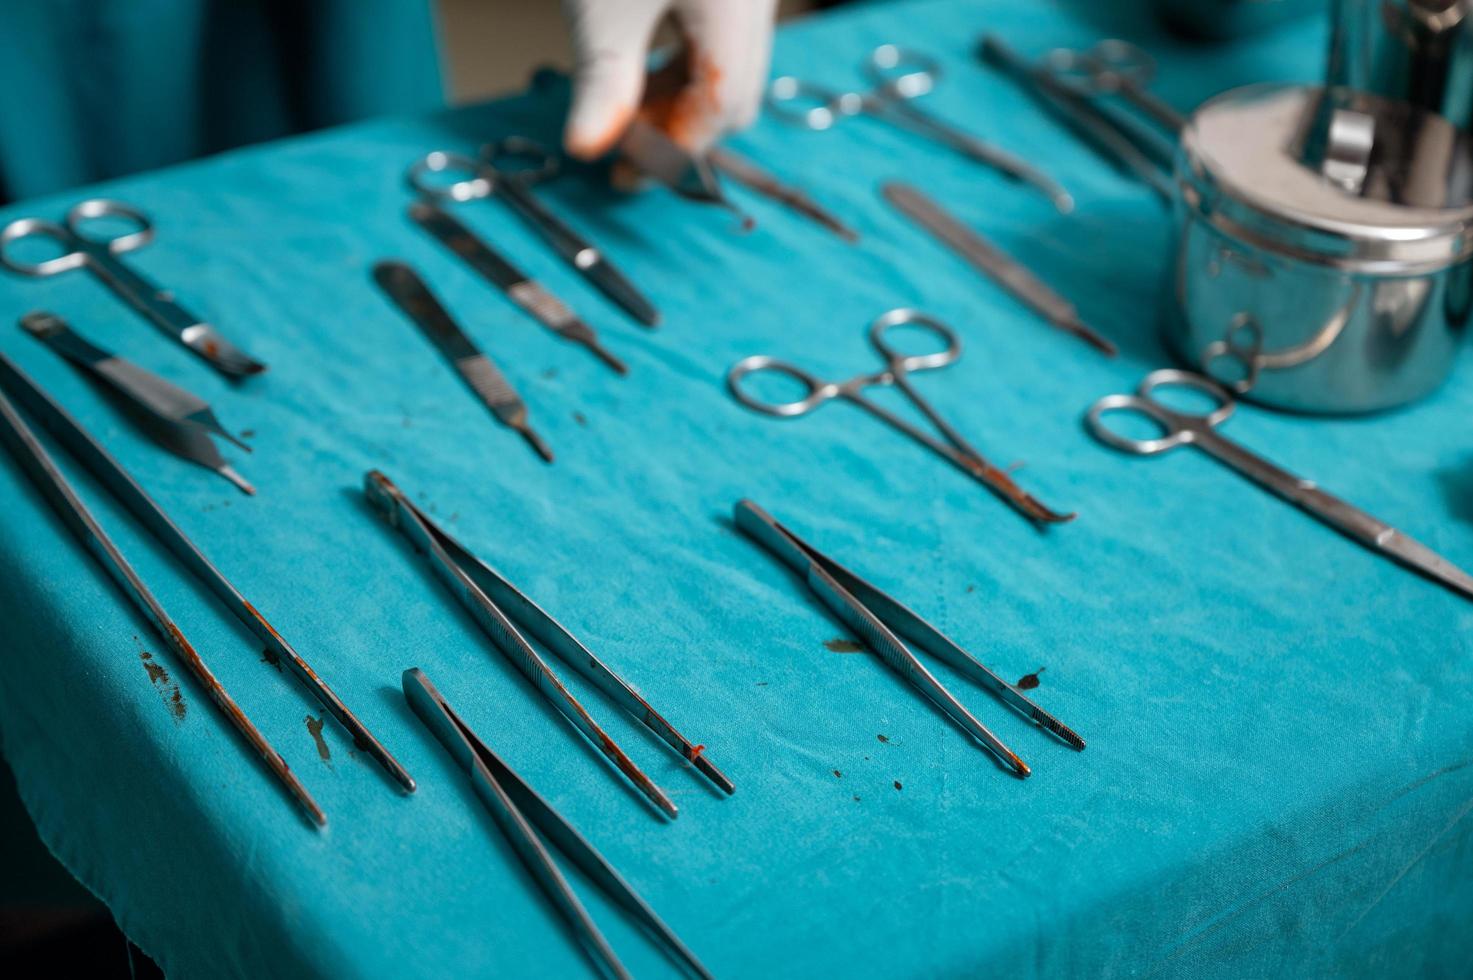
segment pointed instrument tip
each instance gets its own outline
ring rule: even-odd
[[[1085,741],[1071,729],[1050,715],[1040,710],[1036,710],[1034,717],[1039,724],[1076,750],[1083,751],[1086,746]]]
[[[554,463],[554,456],[549,446],[538,434],[529,427],[523,427],[518,430],[525,440],[546,463],[550,464]]]
[[[256,495],[256,489],[236,471],[228,465],[223,465],[216,471],[247,495],[252,496]]]

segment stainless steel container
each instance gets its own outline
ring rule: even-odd
[[[1466,132],[1473,126],[1473,0],[1335,0],[1332,10],[1332,32],[1328,64],[1328,85],[1347,87],[1409,102],[1432,112],[1438,113]]]
[[[1267,84],[1233,90],[1201,106],[1184,129],[1176,165],[1176,224],[1165,318],[1167,338],[1185,360],[1248,397],[1272,406],[1312,413],[1358,413],[1390,408],[1427,395],[1447,377],[1473,305],[1473,227],[1466,139],[1443,119],[1407,105],[1348,90]]]

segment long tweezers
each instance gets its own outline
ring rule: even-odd
[[[748,158],[726,148],[714,147],[707,153],[707,160],[714,169],[751,190],[766,197],[815,222],[850,244],[858,243],[860,234],[812,198],[804,189],[784,182]]]
[[[53,508],[156,630],[159,636],[202,684],[212,700],[316,826],[326,825],[325,814],[286,763],[216,678],[187,638],[73,489],[8,396],[0,392],[0,440],[5,443]],[[13,392],[12,375],[25,379],[9,360],[0,355],[6,387]]]
[[[406,791],[414,790],[414,780],[286,640],[225,577],[106,449],[9,359],[0,354],[0,387],[16,400],[110,492],[193,576],[205,584],[237,619],[284,664],[342,726],[361,750],[368,752]]]
[[[1031,769],[970,712],[922,665],[899,637],[905,637],[973,681],[991,690],[1004,702],[1079,751],[1086,747],[1083,739],[971,655],[914,612],[802,540],[751,501],[743,500],[734,505],[735,524],[743,531],[799,573],[816,595],[887,663],[1021,777],[1029,776]]]
[[[734,792],[734,784],[707,759],[702,746],[692,744],[635,691],[545,611],[437,526],[384,473],[371,471],[365,475],[365,493],[369,501],[428,558],[435,572],[452,591],[493,641],[539,691],[610,760],[658,809],[675,818],[678,808],[620,748],[594,720],[529,643],[513,621],[520,622],[525,629],[674,749],[726,794]]]
[[[210,437],[219,436],[249,453],[252,449],[223,427],[205,400],[98,346],[74,331],[59,315],[40,311],[24,315],[20,322],[24,330],[116,393],[133,411],[128,414],[145,434],[167,451],[219,474],[249,496],[255,494],[255,488],[227,463]]]
[[[675,961],[687,967],[695,976],[710,979],[710,973],[609,862],[569,823],[498,756],[459,718],[421,670],[413,667],[401,676],[404,694],[414,712],[468,774],[475,789],[539,885],[574,930],[590,959],[617,978],[630,976],[552,858],[547,844],[554,846],[665,948]]]

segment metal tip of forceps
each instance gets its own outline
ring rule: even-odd
[[[364,492],[370,503],[428,559],[438,577],[448,586],[501,653],[506,656],[555,708],[575,727],[658,809],[673,818],[679,814],[674,803],[622,750],[573,695],[522,633],[523,629],[623,708],[727,794],[734,793],[734,784],[706,758],[704,747],[686,739],[628,684],[542,608],[439,527],[384,474],[372,470],[364,476]]]
[[[1077,750],[1085,749],[1085,740],[914,612],[807,543],[750,500],[737,502],[733,512],[737,527],[798,573],[829,610],[890,666],[1019,777],[1029,776],[1032,769],[971,713],[920,662],[905,641],[933,655],[959,673],[993,692],[1000,700]]]
[[[620,152],[639,170],[680,196],[696,202],[716,205],[729,211],[737,217],[743,231],[750,231],[757,222],[727,196],[710,162],[704,157],[692,154],[654,126],[642,120],[635,120],[629,127],[620,145]]]
[[[559,851],[659,943],[665,955],[697,977],[709,980],[711,975],[690,950],[591,843],[475,734],[452,709],[421,669],[412,668],[402,673],[402,690],[413,711],[470,777],[474,788],[533,877],[573,931],[584,951],[596,965],[614,977],[625,978],[630,976],[552,858],[552,848]]]

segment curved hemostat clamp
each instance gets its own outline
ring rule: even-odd
[[[548,845],[555,847],[664,947],[669,955],[696,976],[709,980],[710,974],[686,946],[600,853],[540,795],[478,738],[455,713],[421,670],[413,667],[402,674],[403,693],[416,714],[469,775],[474,788],[548,898],[573,929],[590,958],[613,977],[626,978],[630,976],[551,857]]]
[[[1020,777],[1029,776],[1031,769],[978,720],[925,668],[902,640],[902,636],[972,680],[991,690],[1004,702],[1079,751],[1086,747],[1083,739],[907,607],[801,540],[750,500],[736,503],[733,514],[738,527],[804,577],[808,585],[833,613],[887,663],[940,708],[962,729],[977,739]]]
[[[493,641],[534,686],[618,768],[655,806],[673,818],[679,813],[675,805],[619,747],[571,693],[518,629],[517,623],[678,752],[726,794],[734,792],[734,785],[704,756],[704,747],[692,744],[635,691],[544,610],[432,522],[384,474],[373,470],[365,475],[366,498],[428,558],[434,570]]]

